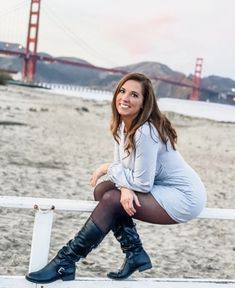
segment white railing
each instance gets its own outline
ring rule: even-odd
[[[54,210],[85,212],[91,212],[98,203],[94,201],[69,200],[63,199],[39,198],[23,197],[0,196],[0,207],[11,208],[36,209],[34,224],[29,267],[29,271],[34,271],[39,269],[46,265],[48,258],[51,234],[53,215]],[[114,287],[119,287],[134,288],[143,287],[147,282],[148,287],[153,288],[157,287],[162,288],[168,287],[172,288],[197,287],[201,286],[210,287],[218,287],[226,285],[226,288],[235,288],[235,280],[217,279],[173,279],[139,278],[134,280],[128,280],[119,282],[101,278],[78,278],[74,281],[66,282],[58,281],[48,285],[56,287],[74,287],[85,288],[96,286],[97,288]],[[205,208],[197,218],[214,219],[224,219],[235,220],[235,209]],[[23,276],[0,276],[0,288],[5,288],[17,286],[17,288],[37,286],[42,288],[42,285],[37,285],[26,281]]]

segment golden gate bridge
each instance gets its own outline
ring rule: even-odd
[[[37,61],[44,61],[48,63],[58,63],[80,67],[98,70],[113,73],[121,74],[126,74],[130,71],[114,68],[108,68],[97,66],[87,63],[65,59],[49,56],[44,56],[37,53],[38,40],[39,31],[40,9],[41,0],[31,0],[29,17],[27,37],[26,48],[21,50],[13,50],[7,47],[0,49],[0,54],[11,56],[17,56],[23,59],[22,76],[23,80],[29,82],[33,82],[36,73]],[[203,62],[203,58],[197,58],[194,72],[191,83],[185,83],[185,82],[176,80],[170,77],[166,77],[153,75],[148,76],[153,80],[165,82],[169,84],[190,88],[193,90],[190,97],[191,100],[199,100],[200,96],[200,90],[205,92],[208,94],[215,95],[219,92],[201,86],[201,77]]]

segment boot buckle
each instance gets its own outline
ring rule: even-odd
[[[63,275],[63,272],[66,270],[62,267],[60,267],[57,272],[61,275]]]

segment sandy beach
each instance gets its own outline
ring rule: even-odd
[[[100,102],[78,98],[49,94],[45,91],[26,88],[0,86],[0,195],[59,198],[93,200],[92,189],[89,184],[90,176],[100,163],[112,161],[113,151],[113,142],[109,127],[111,111],[109,101]],[[134,277],[159,277],[226,278],[230,279],[235,278],[235,221],[223,220],[201,220],[197,219],[188,223],[171,226],[160,226],[137,222],[138,229],[145,247],[152,259],[153,268],[141,274],[135,273]],[[178,149],[184,157],[200,175],[208,192],[208,207],[221,208],[235,208],[235,148],[235,123],[226,123],[203,119],[187,117],[174,113],[167,113],[179,135]],[[0,275],[24,275],[28,268],[34,215],[34,211],[15,209],[0,209],[1,214],[0,221],[1,240],[0,251]],[[120,250],[119,245],[110,233],[96,250],[77,265],[77,276],[98,276],[105,277],[107,272],[120,267],[124,256]],[[58,249],[74,235],[88,217],[88,213],[68,213],[55,211],[50,253],[50,259]]]

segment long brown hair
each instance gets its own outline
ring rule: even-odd
[[[168,119],[159,109],[156,99],[152,84],[149,78],[147,78],[144,74],[138,73],[131,73],[124,76],[119,82],[114,92],[112,103],[112,110],[111,131],[115,140],[119,143],[118,130],[122,120],[120,115],[117,110],[116,105],[116,98],[121,88],[126,81],[130,80],[134,80],[140,82],[142,86],[142,90],[144,99],[143,104],[143,108],[132,122],[129,131],[127,131],[127,143],[125,149],[129,156],[131,150],[135,150],[134,136],[136,132],[136,130],[146,122],[152,123],[157,130],[162,141],[166,144],[169,138],[169,140],[174,150],[176,150],[175,145],[177,141],[177,134],[175,130]]]

